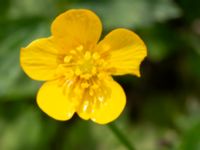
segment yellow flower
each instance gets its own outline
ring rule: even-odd
[[[126,101],[126,97],[123,90],[119,84],[112,79],[111,75],[119,75],[130,74],[140,76],[139,68],[142,60],[143,60],[147,53],[145,45],[141,39],[133,32],[129,30],[121,28],[113,30],[102,40],[98,43],[102,30],[102,25],[100,19],[92,11],[83,9],[72,9],[58,16],[53,22],[51,28],[52,36],[35,40],[26,47],[21,49],[20,58],[20,62],[23,69],[28,76],[33,79],[36,80],[46,81],[40,89],[37,95],[37,102],[40,108],[47,114],[53,118],[59,120],[67,120],[71,118],[75,112],[83,119],[87,120],[90,119],[95,122],[101,124],[106,124],[116,119],[124,109]]]

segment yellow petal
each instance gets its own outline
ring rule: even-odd
[[[53,118],[57,120],[66,120],[70,119],[73,115],[75,111],[73,103],[66,98],[68,97],[64,94],[63,87],[59,85],[58,81],[57,80],[55,81],[49,81],[43,84],[38,93],[37,98],[37,102],[40,108],[48,115]]]
[[[110,90],[109,93],[110,91],[109,95],[99,107],[93,110],[93,111],[91,114],[91,120],[97,123],[101,124],[105,124],[115,120],[121,113],[123,110],[125,106],[126,102],[126,97],[123,90],[119,84],[113,80],[107,80],[106,83],[107,88]]]
[[[79,117],[85,120],[91,119],[90,118],[91,110],[90,112],[91,108],[91,104],[90,100],[84,99],[82,99],[82,103],[80,105],[78,110],[76,111]]]
[[[93,11],[82,9],[73,9],[63,13],[56,18],[52,24],[51,29],[53,36],[54,36],[60,40],[65,42],[66,46],[70,47],[76,47],[79,49],[81,47],[88,50],[89,49],[93,47],[98,41],[100,37],[102,30],[102,25],[100,20],[97,15],[92,12]]]
[[[101,41],[97,47],[97,51],[99,51],[103,53],[105,52],[109,52],[110,50],[110,55],[107,61],[108,65],[107,64],[107,68],[111,68],[109,69],[112,70],[111,74],[116,75],[133,74],[139,76],[140,76],[140,73],[139,68],[142,61],[147,54],[147,50],[145,45],[143,41],[133,32],[129,30],[125,29],[118,29],[114,30],[110,33]]]
[[[22,48],[21,50],[20,57],[20,62],[21,66],[27,75],[31,78],[37,80],[50,80],[55,78],[55,72],[57,67],[61,60],[59,59],[62,58],[62,48],[61,48],[54,42],[52,37],[49,38],[44,38],[36,40],[29,44],[26,48]]]

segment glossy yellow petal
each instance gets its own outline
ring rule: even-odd
[[[52,24],[51,29],[53,36],[54,36],[62,42],[65,42],[65,44],[68,48],[71,47],[77,47],[78,49],[81,47],[87,50],[92,48],[98,41],[100,37],[102,30],[102,25],[100,20],[97,15],[92,12],[93,11],[82,9],[73,9],[63,13],[56,18]]]
[[[91,107],[90,101],[84,100],[82,104],[79,105],[81,105],[79,109],[77,111],[78,116],[83,119],[86,120],[90,119],[90,112],[91,114],[90,110],[89,112],[86,110],[84,109],[89,109],[87,108]]]
[[[36,40],[29,44],[26,48],[22,48],[20,54],[20,62],[21,66],[27,75],[31,78],[37,80],[50,80],[56,78],[56,77],[55,73],[58,66],[63,60],[61,59],[63,56],[61,48],[55,44],[52,38],[51,37],[49,38],[44,38]]]
[[[107,80],[106,83],[107,88],[110,90],[109,93],[109,95],[100,106],[92,111],[91,116],[91,120],[97,123],[101,124],[105,124],[113,121],[120,115],[124,108],[126,103],[126,97],[123,90],[119,84],[113,80]]]
[[[75,111],[73,103],[69,100],[68,99],[66,95],[64,94],[63,87],[58,84],[60,83],[56,80],[54,81],[49,81],[43,84],[38,93],[37,98],[37,102],[40,108],[48,115],[53,118],[57,120],[66,120],[70,119],[73,115]]]
[[[140,76],[140,73],[139,68],[142,61],[147,54],[147,50],[145,45],[143,41],[133,32],[129,30],[125,29],[118,29],[114,30],[110,33],[101,41],[97,47],[97,51],[99,51],[102,53],[108,53],[110,50],[110,56],[108,57],[107,64],[107,69],[112,70],[111,74],[114,75],[134,74],[135,75]]]

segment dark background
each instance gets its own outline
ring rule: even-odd
[[[50,24],[57,15],[71,8],[88,8],[96,12],[100,17],[104,26],[103,36],[113,29],[119,27],[129,28],[139,34],[145,42],[148,48],[148,56],[143,62],[141,66],[141,78],[130,76],[117,77],[115,78],[124,88],[127,95],[127,105],[124,112],[115,122],[117,125],[135,146],[139,150],[200,150],[200,0],[0,0],[0,150],[75,150],[79,149],[86,150],[125,150],[123,146],[105,124],[105,126],[98,125],[91,122],[82,120],[75,116],[69,121],[65,122],[59,122],[52,119],[45,115],[38,107],[35,101],[35,97],[38,89],[41,83],[31,80],[24,74],[19,65],[19,55],[20,47],[24,47],[33,40],[40,37],[45,37],[50,35]]]

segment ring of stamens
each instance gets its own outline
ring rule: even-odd
[[[107,65],[105,60],[101,57],[99,53],[91,51],[85,50],[83,46],[81,45],[75,49],[71,50],[64,58],[63,56],[63,64],[61,64],[59,71],[63,73],[63,77],[61,81],[61,85],[63,86],[63,91],[68,97],[68,99],[70,99],[76,102],[76,106],[80,110],[88,112],[92,112],[93,108],[94,107],[98,108],[103,104],[105,104],[105,100],[109,97],[109,92],[105,92],[105,91],[109,91],[105,85],[104,81],[105,75],[104,67]],[[66,93],[66,89],[71,89],[69,90]]]

